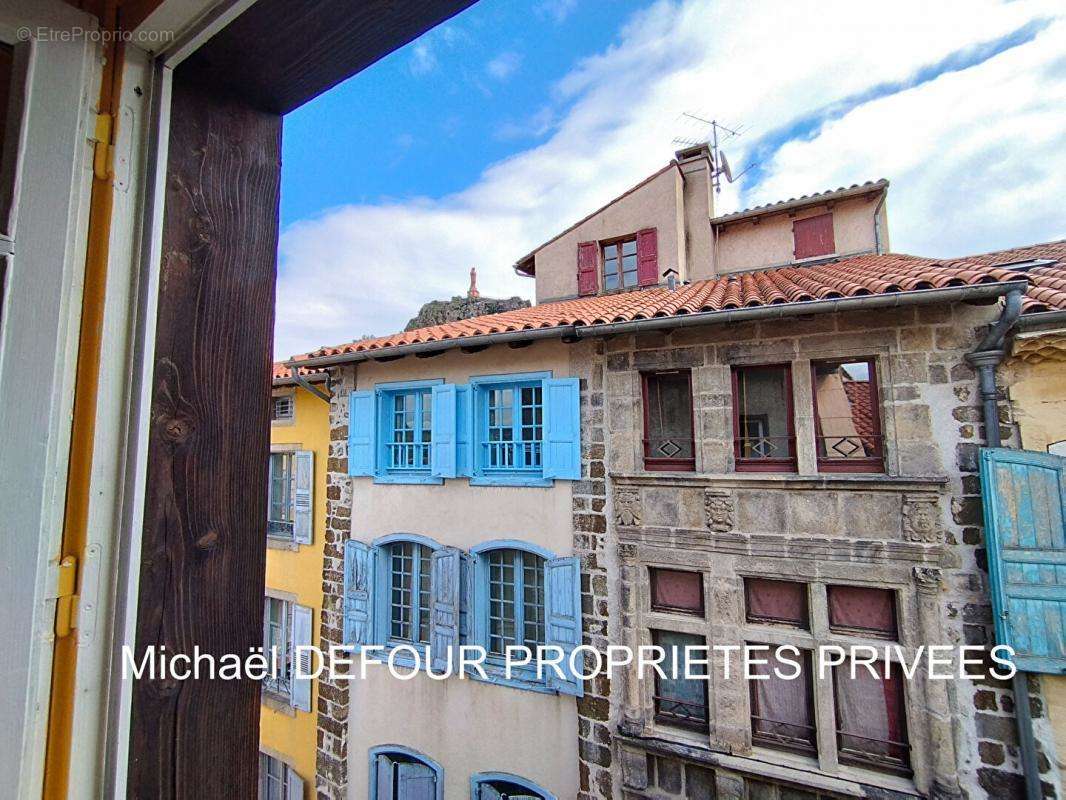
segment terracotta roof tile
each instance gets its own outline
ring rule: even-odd
[[[816,265],[787,267],[723,276],[670,289],[663,287],[561,301],[368,339],[320,349],[308,355],[314,357],[374,351],[384,348],[503,332],[570,326],[582,326],[780,304],[1017,280],[1023,274],[966,260],[941,261],[902,254],[868,254]]]
[[[1036,313],[1048,311],[1066,310],[1066,240],[1053,241],[966,257],[967,261],[987,266],[1008,265],[1018,265],[1022,262],[1037,260],[1047,260],[1055,263],[1026,270],[1030,285],[1023,303],[1023,313]]]
[[[287,366],[285,362],[273,362],[272,369],[272,381],[292,379],[292,370]],[[317,378],[326,376],[326,372],[312,368],[299,368],[300,375],[309,378]],[[293,360],[300,360],[308,357],[307,355],[295,356]]]

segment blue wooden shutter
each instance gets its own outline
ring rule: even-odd
[[[313,612],[311,608],[293,604],[291,613],[292,619],[293,671],[290,679],[292,688],[290,698],[291,705],[299,710],[311,712],[311,691],[313,662],[311,649],[313,632]]]
[[[544,419],[543,469],[545,478],[556,478],[577,480],[581,478],[580,403],[579,378],[544,379],[543,383]]]
[[[374,567],[372,548],[356,540],[347,540],[345,544],[344,557],[344,606],[343,635],[344,643],[353,645],[357,648],[372,642]]]
[[[456,410],[457,388],[453,383],[432,386],[432,404],[431,471],[433,476],[448,478],[456,477],[456,432],[457,414]]]
[[[474,561],[471,555],[465,552],[460,555],[460,602],[459,635],[460,644],[468,644],[472,642],[472,611],[474,600]]]
[[[397,765],[397,800],[437,800],[437,780],[435,772],[427,765],[417,762],[402,762]]]
[[[433,552],[431,558],[431,573],[430,642],[434,669],[440,672],[446,668],[450,658],[457,666],[462,586],[461,553],[457,548],[447,547]]]
[[[981,474],[989,567],[996,631],[999,642],[1015,649],[1015,665],[1022,671],[1066,673],[1066,464],[1066,458],[1049,454],[987,447],[981,454]]]
[[[294,770],[290,767],[286,767],[286,800],[303,800],[304,796],[304,782]]]
[[[456,387],[456,476],[469,477],[473,475],[473,414],[472,391],[470,385],[461,385]]]
[[[370,476],[374,475],[375,449],[375,393],[371,391],[363,391],[350,393],[348,450],[349,476]]]
[[[294,541],[299,544],[311,544],[313,539],[313,495],[314,473],[314,451],[299,451],[294,454]]]
[[[576,557],[565,557],[546,561],[545,568],[547,633],[547,644],[560,646],[565,654],[563,670],[569,677],[562,681],[552,668],[548,667],[549,685],[561,693],[583,697],[583,682],[570,670],[569,655],[582,641],[580,582],[580,560]]]
[[[374,800],[396,800],[393,791],[393,781],[396,764],[389,756],[380,753],[376,758],[374,782],[375,791],[373,795]]]

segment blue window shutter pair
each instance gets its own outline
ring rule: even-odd
[[[579,697],[583,697],[583,683],[570,663],[570,655],[582,642],[582,627],[580,581],[580,560],[576,556],[552,559],[545,564],[546,640],[548,645],[555,645],[563,650],[565,657],[561,667],[567,677],[563,679],[552,669],[548,668],[549,685],[560,693]]]
[[[376,427],[375,423],[376,407],[375,393],[370,391],[351,392],[349,404],[348,470],[350,476],[371,476],[375,474]]]
[[[367,545],[354,540],[346,540],[344,554],[343,642],[358,648],[373,642],[374,637],[373,624],[373,608],[375,561],[373,549]]]
[[[544,414],[544,440],[542,452],[543,476],[549,478],[579,480],[581,476],[580,399],[579,378],[573,377],[543,380]]]
[[[1055,673],[1066,672],[1066,458],[1050,454],[1001,448],[984,448],[981,453],[980,465],[990,578],[997,639],[1015,650],[1015,667],[1024,671]]]

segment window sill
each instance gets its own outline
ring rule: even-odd
[[[774,488],[794,490],[859,490],[904,492],[937,491],[946,486],[948,481],[946,476],[905,477],[880,474],[840,473],[799,474],[777,473],[718,473],[696,474],[645,472],[621,473],[611,472],[610,476],[617,486],[659,486],[758,489]]]
[[[266,689],[261,689],[261,704],[272,711],[291,717],[296,717],[296,709],[291,705],[290,698],[277,694]]]
[[[543,694],[558,695],[558,691],[533,678],[525,679],[516,676],[516,671],[512,670],[512,678],[507,678],[503,667],[484,662],[482,666],[487,676],[483,678],[474,670],[469,670],[464,677],[482,683],[488,683],[514,689]]]
[[[376,484],[421,485],[439,485],[445,483],[443,478],[425,474],[418,474],[386,473],[385,474],[375,475],[372,481]]]
[[[267,549],[295,552],[299,550],[300,545],[293,540],[273,536],[268,533],[267,540]]]
[[[547,479],[537,475],[482,475],[471,477],[469,482],[471,486],[503,486],[526,487],[551,487],[554,483],[553,479]]]

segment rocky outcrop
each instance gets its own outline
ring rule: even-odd
[[[437,300],[426,303],[415,317],[410,320],[405,329],[409,330],[491,314],[504,312],[528,307],[532,304],[528,301],[517,296],[503,299],[499,298],[456,296],[448,300]]]

